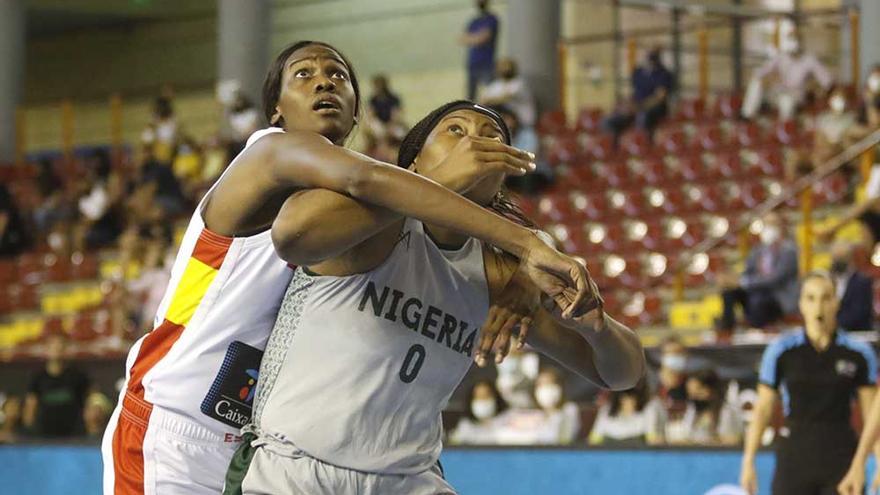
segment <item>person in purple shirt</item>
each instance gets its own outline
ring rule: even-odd
[[[488,10],[489,0],[477,0],[476,5],[480,13],[469,22],[465,32],[460,38],[460,42],[468,47],[467,72],[468,70],[467,96],[469,100],[475,100],[478,86],[488,84],[494,76],[496,43],[499,29],[499,22],[497,17]]]

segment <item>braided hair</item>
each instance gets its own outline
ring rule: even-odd
[[[501,116],[493,110],[467,100],[457,100],[445,104],[434,110],[416,124],[402,140],[399,151],[397,165],[403,168],[409,168],[420,152],[430,134],[443,117],[456,110],[471,110],[487,116],[495,122],[501,130],[505,144],[510,144],[511,140],[510,131]],[[517,203],[509,197],[506,187],[502,186],[493,198],[487,208],[507,219],[528,228],[537,228],[536,224],[525,214]]]

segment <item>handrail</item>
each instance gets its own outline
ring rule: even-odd
[[[685,268],[693,259],[696,254],[704,253],[713,249],[748,227],[753,222],[794,197],[806,189],[868,150],[880,143],[880,128],[831,158],[808,174],[797,180],[779,194],[772,197],[743,215],[734,227],[728,230],[725,235],[703,240],[692,249],[685,251],[674,266],[672,273],[677,273]]]

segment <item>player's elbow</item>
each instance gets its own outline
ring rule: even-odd
[[[623,391],[635,388],[645,375],[647,367],[644,351],[640,343],[637,342],[630,355],[625,361],[625,365],[620,367],[618,371],[611,376],[604,376],[603,379],[610,390],[615,391]]]
[[[287,215],[283,218],[279,216],[273,223],[271,234],[274,247],[279,257],[290,264],[302,266],[309,266],[322,261],[320,249],[310,241],[309,233],[312,226],[309,220],[300,215]]]

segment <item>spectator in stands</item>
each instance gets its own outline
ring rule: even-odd
[[[236,156],[244,147],[249,136],[261,127],[262,121],[259,111],[250,99],[241,90],[236,90],[231,103],[226,109],[225,114],[225,130],[227,145],[227,152],[230,157]]]
[[[85,433],[88,438],[99,441],[101,440],[113,409],[113,405],[105,395],[99,392],[92,392],[87,397],[83,413],[83,420]]]
[[[42,159],[38,164],[37,186],[42,200],[40,204],[33,213],[34,224],[40,233],[44,233],[51,229],[56,222],[69,222],[75,219],[77,211],[76,206],[65,189],[64,185],[54,172],[51,161]]]
[[[580,429],[580,414],[576,404],[567,400],[564,390],[563,377],[556,369],[548,368],[541,371],[535,381],[533,396],[537,409],[514,409],[509,411],[500,423],[498,434],[499,443],[506,444],[533,445],[563,445],[573,443]]]
[[[403,122],[402,113],[402,104],[400,99],[391,89],[387,77],[383,74],[379,74],[373,77],[373,94],[370,98],[366,129],[367,145],[371,155],[383,160],[396,162],[399,145],[408,130],[408,126]]]
[[[521,132],[534,132],[537,115],[536,103],[532,92],[526,80],[519,74],[517,64],[512,58],[503,58],[498,61],[494,79],[480,91],[478,101],[482,104],[493,107],[503,105],[512,111],[516,116]]]
[[[863,228],[863,239],[867,249],[872,250],[874,245],[880,241],[880,163],[875,163],[871,168],[864,191],[863,197],[849,206],[843,214],[815,228],[815,235],[820,239],[827,241],[840,229],[854,220],[860,221]]]
[[[780,41],[780,48],[754,73],[747,89],[742,108],[742,117],[753,118],[759,111],[762,103],[765,99],[774,102],[781,119],[786,120],[793,118],[798,107],[805,101],[807,84],[812,76],[819,84],[823,90],[828,90],[833,82],[832,75],[824,65],[812,54],[804,52],[796,31],[792,31]],[[773,85],[769,84],[772,79]]]
[[[673,335],[666,338],[661,345],[660,367],[658,374],[659,381],[658,394],[662,401],[666,403],[677,402],[683,403],[687,398],[686,386],[687,376],[687,349],[677,336]]]
[[[510,130],[512,146],[536,155],[535,162],[537,167],[532,173],[517,177],[512,175],[508,177],[505,184],[513,190],[529,194],[535,193],[540,189],[553,182],[553,172],[547,163],[538,156],[540,143],[538,136],[534,129],[524,129],[520,126],[516,114],[508,107],[502,105],[492,107],[504,120]]]
[[[9,395],[4,400],[2,406],[2,423],[0,423],[0,444],[9,443],[15,443],[23,433],[22,428],[22,404],[21,397],[14,395]]]
[[[837,295],[840,302],[837,317],[839,327],[848,331],[871,330],[873,326],[873,280],[859,272],[854,262],[852,245],[842,241],[838,241],[832,246],[831,253],[832,258],[831,273],[835,280]]]
[[[173,159],[181,132],[173,108],[171,99],[166,96],[161,96],[155,100],[153,112],[153,120],[142,133],[142,141],[151,147],[154,158],[159,162],[165,164],[170,164]]]
[[[468,47],[467,64],[467,98],[471,100],[475,99],[478,87],[489,83],[493,76],[495,68],[495,55],[499,26],[498,18],[489,9],[489,0],[476,0],[478,15],[469,22],[465,31],[458,40]]]
[[[187,202],[182,185],[179,180],[174,174],[169,164],[161,162],[152,151],[151,147],[147,145],[144,151],[144,158],[140,165],[136,187],[129,200],[129,209],[136,213],[148,215],[158,208],[161,216],[172,217],[184,211],[187,207]]]
[[[476,383],[468,394],[469,400],[468,408],[464,418],[460,420],[450,436],[450,443],[454,444],[489,445],[497,444],[497,436],[498,420],[508,408],[506,403],[492,382],[483,380]]]
[[[12,257],[22,253],[29,245],[29,239],[24,222],[14,199],[8,189],[2,184],[0,184],[0,258],[5,257]]]
[[[666,116],[668,112],[668,101],[676,85],[676,76],[666,68],[662,60],[662,52],[659,47],[648,51],[645,62],[634,70],[631,79],[632,91],[631,100],[625,102],[616,109],[602,124],[604,129],[614,135],[616,144],[621,136],[634,122],[637,127],[652,137],[654,130]]]
[[[37,435],[45,437],[65,437],[76,436],[82,432],[82,414],[90,386],[87,376],[65,362],[66,335],[54,334],[49,336],[46,342],[46,365],[32,380],[25,402],[23,418],[25,425]]]
[[[745,271],[738,279],[730,276],[720,276],[723,304],[723,313],[718,323],[718,329],[722,338],[730,335],[736,325],[735,308],[738,304],[743,307],[747,323],[752,327],[763,328],[785,316],[796,312],[799,288],[798,281],[798,255],[796,243],[787,234],[779,213],[770,212],[762,219],[763,225],[760,235],[760,243],[752,249],[746,261]]]
[[[90,249],[102,248],[112,244],[121,233],[124,227],[124,220],[121,206],[122,198],[122,192],[121,178],[116,174],[112,174],[112,170],[109,155],[105,152],[98,152],[86,162],[86,183],[90,185],[89,192],[78,200],[79,211],[84,222],[85,234],[85,244]]]
[[[147,240],[141,272],[138,278],[128,283],[128,291],[139,304],[135,307],[139,310],[136,316],[136,327],[145,331],[152,329],[153,325],[153,319],[156,314],[170,277],[171,266],[174,260],[175,251],[166,235],[155,235]]]
[[[589,444],[594,445],[654,445],[660,443],[663,437],[662,407],[658,398],[650,398],[647,385],[644,381],[635,388],[624,391],[612,392],[607,403],[601,406],[589,437]]]
[[[827,101],[828,109],[817,116],[815,127],[815,136],[811,156],[813,167],[818,166],[842,151],[850,142],[857,127],[857,114],[849,109],[846,92],[843,87],[837,86],[830,94]]]
[[[497,388],[506,402],[513,408],[530,408],[534,406],[533,395],[534,382],[538,375],[539,369],[539,356],[533,352],[518,350],[516,346],[512,344],[510,354],[500,363],[496,365],[498,374],[496,381]]]
[[[735,445],[741,441],[743,429],[742,415],[736,406],[727,402],[724,395],[724,384],[714,370],[705,370],[692,374],[687,380],[688,405],[682,420],[676,424],[667,424],[666,433],[666,441],[671,444],[722,445]]]

